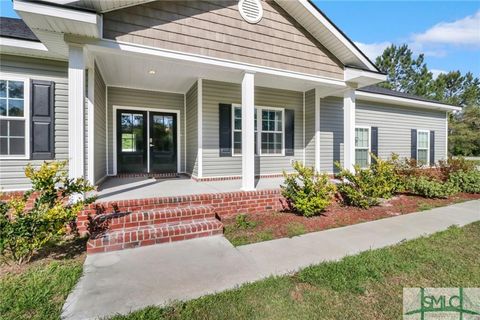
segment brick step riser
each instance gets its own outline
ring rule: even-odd
[[[187,224],[175,227],[154,228],[146,230],[126,230],[122,233],[118,232],[113,234],[109,237],[94,239],[90,239],[87,244],[87,253],[105,252],[163,243],[178,241],[222,234],[223,232],[223,226],[218,221],[210,220],[191,226]]]
[[[183,215],[177,214],[154,213],[150,213],[146,215],[142,213],[133,213],[129,215],[122,217],[118,217],[110,219],[108,225],[108,230],[117,230],[127,228],[139,227],[143,226],[152,225],[156,225],[166,223],[173,223],[178,222],[180,223],[191,222],[194,220],[207,219],[211,219],[215,218],[215,213],[211,211],[207,213],[183,213]]]

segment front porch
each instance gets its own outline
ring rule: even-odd
[[[96,41],[66,37],[69,48],[69,169],[70,177],[85,177],[93,184],[99,186],[99,198],[113,200],[166,196],[193,195],[205,193],[261,190],[278,188],[279,182],[274,180],[257,181],[256,176],[279,176],[284,171],[290,171],[293,161],[299,161],[320,171],[320,100],[329,96],[344,97],[338,105],[338,116],[343,118],[344,149],[342,162],[349,168],[354,161],[353,154],[355,99],[354,88],[342,80],[237,64],[226,64],[206,59],[198,60],[189,55],[168,55],[160,50],[140,48],[134,45],[120,45],[104,40]],[[206,183],[180,180],[110,179],[116,175],[132,174],[185,174],[197,181],[235,177],[239,180]]]
[[[215,181],[196,181],[186,176],[181,175],[176,178],[167,178],[135,177],[109,177],[97,188],[98,202],[110,202],[122,200],[127,200],[166,197],[175,197],[238,192],[241,190],[242,183],[241,179],[235,179]],[[256,190],[271,190],[278,189],[283,182],[283,177],[273,177],[271,178],[257,178],[255,182],[256,186]]]

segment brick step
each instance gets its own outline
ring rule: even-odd
[[[145,225],[137,227],[126,228],[117,230],[109,230],[90,238],[87,244],[87,253],[92,253],[105,252],[163,243],[216,235],[223,233],[223,226],[221,222],[214,218],[207,218],[203,219],[197,219],[190,221],[183,221]]]
[[[144,208],[130,213],[126,212],[112,213],[102,216],[102,219],[107,221],[108,226],[108,230],[118,230],[128,228],[140,227],[147,225],[157,225],[165,223],[178,222],[190,222],[194,220],[215,218],[215,213],[213,207],[209,206],[178,206],[170,208],[162,208],[145,210]]]

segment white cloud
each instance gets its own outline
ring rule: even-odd
[[[464,45],[476,47],[480,47],[480,10],[473,15],[451,22],[443,22],[439,23],[422,33],[413,35],[412,37],[414,42],[421,44],[435,44],[458,45]]]
[[[355,44],[364,54],[373,61],[375,61],[376,57],[381,56],[384,50],[384,49],[391,45],[391,43],[389,42],[385,42],[373,43],[369,44],[358,42],[354,42]]]
[[[436,69],[431,69],[430,72],[432,73],[433,79],[436,79],[439,75],[440,74],[447,74],[448,72],[444,70]]]

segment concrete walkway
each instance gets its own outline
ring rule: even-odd
[[[118,313],[122,314],[151,305],[164,305],[175,300],[188,300],[207,294],[217,292],[273,275],[286,274],[323,261],[334,260],[363,251],[392,245],[404,240],[412,239],[446,229],[453,224],[461,226],[480,220],[480,199],[450,206],[334,229],[312,233],[292,238],[274,240],[235,248],[224,237],[220,236],[88,256],[85,263],[83,276],[64,304],[63,318],[71,320],[78,319],[93,319]]]

